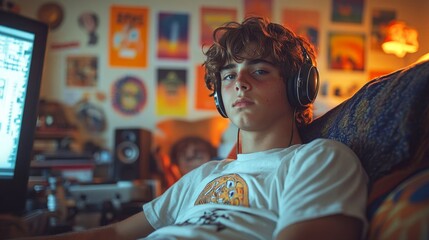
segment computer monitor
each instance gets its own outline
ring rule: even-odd
[[[22,16],[17,14],[0,10],[0,214],[22,215],[25,209],[26,197],[35,128],[37,119],[37,110],[46,45],[48,29],[46,24]]]

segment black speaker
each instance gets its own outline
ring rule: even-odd
[[[114,161],[114,179],[117,181],[143,179],[150,179],[150,152],[152,139],[152,135],[150,131],[144,129],[134,128],[128,129],[116,129],[115,132]]]

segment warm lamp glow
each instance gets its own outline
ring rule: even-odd
[[[392,21],[387,28],[387,32],[386,37],[382,45],[382,48],[385,53],[394,54],[399,57],[404,57],[406,53],[415,53],[418,49],[418,45],[417,36],[418,34],[416,30],[412,28],[407,26],[404,22],[400,21]]]

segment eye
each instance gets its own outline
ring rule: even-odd
[[[268,71],[261,69],[257,69],[259,70],[254,71],[254,74],[259,75],[264,75],[270,73]]]
[[[233,79],[235,78],[235,74],[224,74],[222,77],[222,81],[234,80]]]

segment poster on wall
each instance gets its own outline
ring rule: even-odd
[[[387,33],[387,28],[389,24],[392,20],[396,19],[396,11],[389,10],[385,10],[376,9],[372,10],[372,17],[371,38],[370,40],[371,44],[371,49],[373,50],[377,50],[381,51],[381,45],[385,38]]]
[[[180,69],[158,69],[157,74],[157,105],[156,107],[158,116],[187,116],[187,83],[186,79],[187,74],[186,70]]]
[[[292,31],[308,40],[314,47],[317,51],[318,48],[319,30],[320,15],[318,11],[311,10],[289,9],[284,9],[282,15],[283,17],[282,22],[283,26],[284,26],[292,30]]]
[[[185,14],[169,13],[163,12],[159,13],[158,22],[158,49],[157,54],[158,58],[163,59],[177,59],[184,60],[188,59],[188,55],[189,21],[189,15]]]
[[[137,7],[112,6],[110,10],[110,24],[109,47],[109,54],[110,66],[115,67],[147,67],[148,41],[149,22],[148,21],[149,10],[147,8]]]
[[[344,70],[363,71],[365,63],[365,33],[350,33],[330,32],[329,37],[328,58],[329,68],[335,70]]]
[[[332,13],[331,18],[332,22],[345,23],[353,23],[357,24],[362,23],[362,19],[364,6],[364,0],[333,0],[332,3]]]
[[[202,7],[200,17],[201,15],[201,25],[200,23],[201,37],[200,42],[202,46],[210,46],[213,42],[213,31],[218,27],[223,25],[224,23],[237,20],[237,10],[235,9],[222,8]]]
[[[195,88],[196,93],[194,94],[195,98],[195,109],[200,110],[212,110],[216,111],[216,106],[214,100],[214,99],[211,95],[212,91],[207,89],[204,79],[204,75],[205,71],[203,66],[201,65],[197,65],[196,68]]]
[[[147,93],[146,88],[142,80],[136,77],[132,76],[126,76],[121,78],[112,84],[111,89],[111,93],[112,105],[115,111],[125,116],[130,116],[135,115],[141,112],[146,104],[147,98]]]
[[[245,17],[252,16],[257,16],[266,17],[270,19],[272,19],[272,10],[273,0],[267,0],[263,1],[259,0],[244,0],[244,13]]]
[[[66,60],[67,71],[66,84],[69,87],[92,87],[97,85],[98,67],[98,57],[94,56],[68,56]]]

